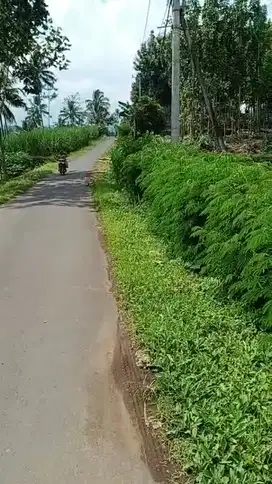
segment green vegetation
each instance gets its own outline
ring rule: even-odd
[[[198,484],[260,484],[271,482],[272,401],[271,362],[271,335],[257,331],[250,316],[245,315],[237,304],[224,305],[216,300],[217,283],[214,279],[192,275],[182,261],[170,259],[167,254],[168,247],[151,233],[146,211],[129,203],[125,192],[118,191],[109,173],[95,183],[95,198],[99,205],[102,224],[111,256],[117,288],[125,313],[133,323],[138,341],[147,350],[156,369],[156,399],[159,417],[164,422],[167,434],[172,443],[172,452]],[[181,154],[178,147],[167,148],[156,144],[140,153],[142,158],[151,163],[150,151],[157,171],[165,166],[161,179],[167,191],[170,175],[173,183],[177,174],[177,158]],[[165,231],[178,224],[178,210],[182,201],[180,197],[181,185],[172,201],[169,192],[165,194],[161,204],[161,210],[169,219],[168,223],[161,221]],[[182,180],[183,166],[187,156],[184,151],[178,181]],[[150,201],[152,212],[159,211],[158,202]],[[155,174],[149,191],[154,190]],[[195,192],[191,183],[188,190]],[[196,162],[200,155],[195,153]]]
[[[94,141],[98,138],[100,133],[98,127],[92,127],[62,128],[37,130],[10,135],[6,138],[9,149],[14,151],[6,151],[6,180],[0,181],[0,205],[14,198],[28,189],[41,179],[51,173],[55,172],[56,168],[55,158],[58,153],[65,151],[71,154],[70,158],[75,158],[86,152]],[[17,151],[23,149],[26,151]]]
[[[100,134],[99,128],[96,126],[84,126],[82,127],[68,127],[49,129],[41,129],[11,134],[6,139],[6,148],[7,152],[23,152],[35,157],[36,156],[48,157],[63,151],[70,152],[78,150],[90,144],[92,140],[97,139]]]
[[[31,187],[36,183],[46,176],[52,173],[56,170],[56,163],[50,162],[26,172],[22,175],[8,181],[0,183],[0,205],[5,203],[19,195],[24,192]]]
[[[182,134],[195,139],[203,135],[210,137],[216,120],[218,138],[223,136],[232,146],[232,140],[227,137],[230,136],[240,139],[271,137],[272,89],[272,24],[267,12],[267,8],[260,0],[248,1],[235,0],[213,1],[182,1],[182,19],[180,60],[181,68],[180,88],[182,109]],[[151,32],[149,39],[140,46],[134,62],[134,67],[136,74],[132,87],[132,101],[136,102],[139,97],[152,94],[153,98],[159,102],[170,120],[171,92],[171,33],[166,30],[157,34]],[[187,40],[191,37],[192,47]],[[208,108],[208,99],[212,109]],[[170,6],[168,20],[171,15]]]
[[[166,240],[174,256],[182,256],[195,268],[210,276],[217,278],[220,291],[223,295],[241,300],[247,306],[261,311],[265,316],[265,325],[272,327],[272,230],[272,172],[264,166],[242,156],[218,155],[201,152],[197,149],[186,145],[176,145],[148,137],[133,141],[130,137],[122,137],[112,152],[112,165],[116,180],[121,187],[125,187],[133,199],[142,199],[147,204],[153,228]]]

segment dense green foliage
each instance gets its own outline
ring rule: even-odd
[[[18,133],[9,134],[5,139],[6,159],[6,177],[7,179],[19,176],[26,171],[43,164],[45,160],[59,153],[64,152],[68,153],[79,150],[90,145],[93,140],[97,139],[100,135],[100,129],[96,126],[83,127],[44,129],[37,129],[30,131],[22,131]]]
[[[139,149],[146,144],[146,139],[134,141],[127,139],[119,142],[112,152],[112,167],[119,185],[126,187],[132,197],[137,199],[142,198],[148,205],[154,229],[168,240],[174,255],[183,255],[193,267],[199,268],[203,272],[219,279],[223,293],[240,299],[248,306],[262,310],[266,316],[267,324],[272,325],[272,171],[260,164],[255,164],[245,157],[239,157],[202,153],[195,148],[171,144],[158,139],[149,142],[140,153]],[[130,153],[137,153],[128,156],[130,143]]]
[[[272,478],[271,455],[272,426],[271,335],[257,331],[250,318],[242,313],[238,305],[230,304],[224,305],[216,300],[216,281],[206,277],[192,276],[181,261],[168,259],[164,244],[151,234],[145,212],[129,204],[124,193],[116,191],[116,185],[107,177],[96,183],[95,195],[100,207],[102,224],[110,252],[116,286],[124,313],[134,325],[137,339],[148,352],[153,366],[157,368],[155,396],[159,413],[158,417],[165,425],[169,437],[173,442],[172,450],[182,466],[189,471],[193,482],[200,484],[268,484]],[[177,228],[178,221],[173,220],[174,201],[167,190],[171,169],[170,160],[165,159],[166,192],[162,201],[161,214],[165,209],[165,219],[168,215]],[[152,145],[153,155],[157,159],[157,145]],[[176,199],[177,212],[181,201],[178,195]],[[144,149],[150,156],[151,146]],[[174,183],[174,171],[171,178]],[[147,158],[143,151],[142,158]]]
[[[27,166],[23,166],[23,173],[19,176],[19,171],[22,164],[22,158],[16,158],[13,162],[17,161],[19,169],[14,174],[14,167],[12,164],[12,170],[11,177],[9,180],[0,183],[0,205],[5,203],[16,197],[27,190],[38,182],[46,176],[56,171],[56,162],[50,162],[44,163],[40,166],[37,166],[33,169],[25,171],[26,167]],[[25,161],[27,165],[29,160],[29,159]],[[16,156],[15,154],[11,154],[11,156]],[[24,153],[23,155],[24,159],[26,156]],[[33,167],[33,163],[31,167]]]
[[[267,15],[267,10],[260,0],[203,0],[187,0],[185,4],[185,16],[188,28],[193,44],[193,51],[198,59],[206,86],[207,94],[216,113],[218,121],[225,134],[235,134],[243,130],[245,134],[259,133],[261,129],[266,130],[272,127],[272,24]],[[136,79],[132,87],[132,101],[137,100],[139,93],[139,79],[141,82],[141,95],[152,95],[165,109],[166,113],[170,113],[171,97],[171,34],[157,35],[152,32],[147,42],[141,45],[135,60]],[[196,69],[192,65],[191,55],[183,29],[181,33],[181,93],[183,133],[193,136],[210,132],[211,125]]]
[[[22,132],[9,135],[6,139],[6,148],[8,152],[17,152],[21,151],[33,156],[38,156],[47,157],[64,151],[69,153],[89,145],[92,140],[99,138],[99,129],[95,126],[84,126],[82,127],[43,129],[39,129],[28,132]]]

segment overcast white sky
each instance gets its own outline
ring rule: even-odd
[[[58,74],[59,78],[57,86],[59,90],[59,97],[52,106],[53,118],[57,115],[63,98],[69,94],[79,92],[83,100],[91,96],[93,90],[99,88],[110,98],[112,104],[115,108],[119,100],[125,101],[129,100],[132,77],[132,65],[134,57],[142,41],[143,37],[148,0],[47,0],[51,14],[56,24],[60,26],[71,42],[72,48],[68,56],[71,62],[69,69]],[[152,0],[148,26],[148,32],[160,25],[165,11],[166,0]]]
[[[50,12],[56,25],[62,27],[64,33],[72,43],[72,48],[68,56],[71,62],[69,69],[58,74],[58,82],[59,96],[52,106],[53,119],[56,120],[64,97],[79,91],[82,101],[91,96],[93,89],[101,89],[110,99],[113,107],[116,107],[119,100],[125,101],[129,100],[132,77],[132,66],[135,55],[143,39],[144,28],[147,10],[148,0],[47,0]],[[152,29],[156,30],[161,23],[166,5],[166,0],[152,0],[147,33]],[[272,0],[267,0],[263,2],[269,5],[270,13],[272,13]],[[20,114],[16,119],[20,120]]]

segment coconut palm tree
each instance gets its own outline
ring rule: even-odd
[[[85,101],[86,105],[86,112],[87,118],[89,123],[102,124],[106,123],[110,115],[109,111],[110,107],[110,102],[108,98],[104,94],[104,92],[98,89],[93,91],[92,98]]]
[[[25,107],[25,103],[22,98],[21,90],[14,86],[16,79],[11,75],[9,73],[7,68],[3,66],[0,66],[0,148],[1,152],[0,163],[0,177],[4,178],[6,173],[5,166],[5,147],[4,138],[8,130],[8,124],[15,123],[15,117],[12,109],[15,108]]]
[[[22,97],[22,91],[14,85],[16,81],[11,75],[8,75],[7,69],[1,65],[0,70],[0,113],[4,125],[15,122],[15,117],[12,109],[15,108],[25,107],[25,103]]]
[[[44,88],[50,88],[52,89],[56,81],[56,76],[47,66],[44,59],[39,51],[35,51],[31,56],[28,62],[25,66],[24,77],[24,89],[26,93],[31,94],[38,96],[41,96]]]
[[[63,106],[60,112],[59,119],[59,124],[69,126],[83,125],[85,118],[85,114],[80,101],[79,93],[68,96],[64,99]]]
[[[43,116],[47,116],[48,114],[47,106],[46,104],[41,102],[40,96],[36,95],[38,96],[34,96],[32,100],[30,100],[29,104],[27,107],[27,115],[25,120],[24,125],[28,130],[36,128],[42,128],[43,126]]]

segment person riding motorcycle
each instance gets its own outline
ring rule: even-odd
[[[61,152],[58,156],[58,163],[65,162],[65,164],[68,171],[68,158],[67,160],[68,155],[67,153],[63,151],[64,152]]]

